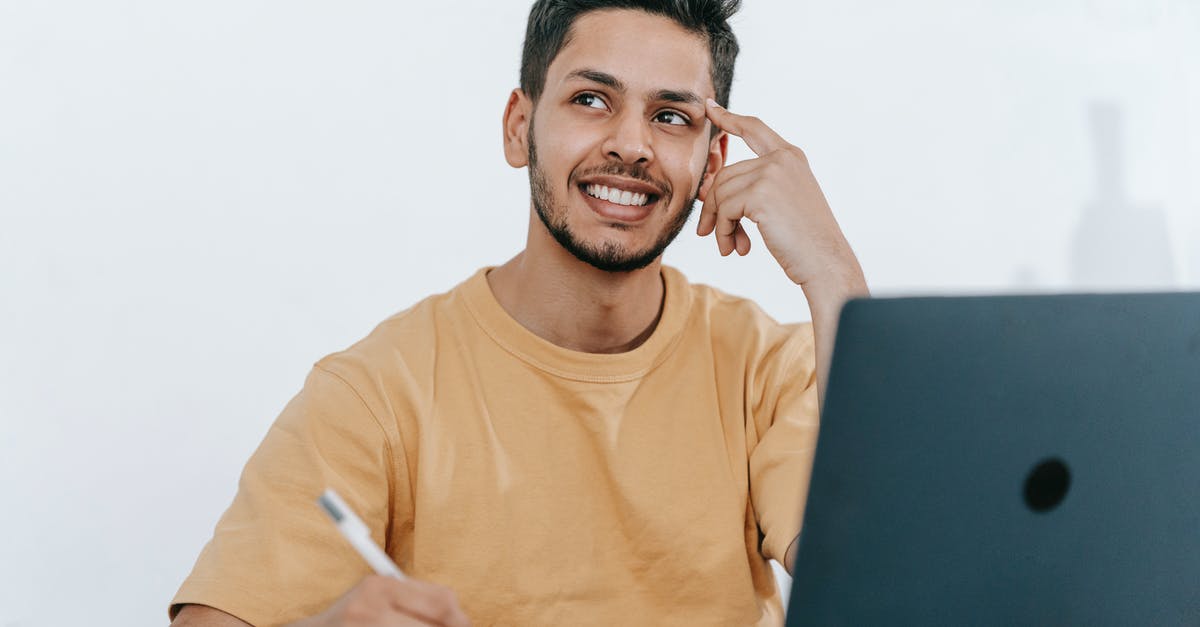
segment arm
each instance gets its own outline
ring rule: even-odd
[[[808,301],[813,325],[818,410],[824,403],[841,308],[849,299],[870,296],[862,268],[842,232],[802,150],[786,141],[758,118],[733,114],[709,99],[706,110],[709,120],[722,131],[712,141],[710,151],[719,154],[722,165],[727,147],[726,133],[742,138],[757,157],[715,170],[702,184],[700,197],[704,203],[697,227],[698,235],[714,234],[721,255],[750,253],[750,240],[741,223],[743,217],[757,224],[764,243],[789,278],[802,288]],[[791,574],[798,547],[798,535],[789,544],[782,563]]]
[[[252,626],[276,625],[319,615],[361,582],[369,570],[318,505],[316,498],[328,487],[336,488],[369,527],[374,542],[386,547],[389,520],[404,521],[409,514],[406,476],[397,473],[406,468],[403,449],[371,408],[372,395],[363,396],[346,378],[353,365],[332,359],[313,367],[300,392],[287,404],[245,466],[238,483],[238,491],[170,605],[193,605],[184,617],[203,625],[233,616]],[[398,475],[400,489],[392,489]]]
[[[725,133],[741,137],[758,157],[720,168],[702,187],[700,197],[704,202],[697,228],[698,235],[714,234],[721,254],[726,255],[736,251],[742,256],[750,252],[750,240],[741,223],[743,217],[758,225],[765,245],[791,280],[802,288],[808,301],[814,326],[818,393],[823,404],[840,310],[848,299],[869,295],[864,275],[855,255],[840,228],[802,150],[786,141],[758,118],[733,114],[710,100],[707,109],[709,119]],[[714,138],[714,150],[725,152],[724,135]]]
[[[375,575],[366,577],[319,615],[290,623],[289,627],[365,627],[382,624],[439,627],[469,627],[470,623],[452,590],[440,585],[411,579],[399,580],[388,577]],[[169,627],[253,627],[248,623],[220,610],[205,605],[189,604],[184,606]]]
[[[799,536],[797,536],[790,544],[787,550],[784,562],[784,566],[789,575],[793,574],[793,569],[797,553]]]
[[[861,270],[857,270],[858,264],[854,261],[853,266],[857,271],[854,276],[831,278],[821,282],[812,281],[802,286],[809,304],[813,323],[817,373],[818,395],[821,407],[823,407],[841,308],[850,299],[869,296],[869,292]],[[854,254],[846,249],[852,260]]]
[[[805,286],[805,293],[810,305],[813,322],[819,404],[823,406],[841,307],[850,299],[870,295],[860,272],[858,280],[849,280],[839,286],[835,281],[826,288],[815,286]],[[794,573],[793,569],[798,549],[798,534],[789,545],[782,565],[790,575]]]

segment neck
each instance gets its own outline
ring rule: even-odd
[[[659,320],[665,293],[659,259],[642,269],[625,273],[604,272],[577,259],[553,240],[537,217],[533,215],[528,244],[524,251],[486,276],[498,303],[520,324],[543,339],[566,349],[592,353],[619,353],[634,349],[650,337]]]

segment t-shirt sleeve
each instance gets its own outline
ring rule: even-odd
[[[319,364],[310,372],[301,391],[289,402],[243,470],[234,501],[218,522],[212,538],[202,551],[192,571],[172,601],[168,612],[173,619],[182,604],[194,603],[212,606],[257,626],[282,624],[321,612],[370,571],[316,502],[327,486],[335,489],[368,526],[375,541],[386,548],[390,522],[395,520],[391,486],[396,468],[406,467],[393,454],[403,454],[402,447],[392,446],[382,426],[359,394],[344,378]]]
[[[750,455],[750,487],[752,506],[763,538],[762,551],[764,557],[783,563],[787,548],[799,534],[816,445],[819,422],[814,344],[811,324],[788,326],[791,332],[786,339],[768,351],[758,366],[755,378],[754,402],[751,409],[757,441]]]

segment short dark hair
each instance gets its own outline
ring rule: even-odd
[[[549,65],[569,40],[570,28],[579,16],[592,11],[607,9],[634,9],[670,18],[684,28],[706,38],[710,51],[711,76],[717,103],[727,107],[739,45],[727,21],[740,9],[741,0],[537,0],[530,11],[524,43],[520,74],[520,87],[535,104],[544,90]]]

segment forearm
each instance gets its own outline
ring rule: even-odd
[[[852,263],[847,263],[842,276],[831,276],[818,281],[812,281],[802,286],[809,305],[813,324],[816,362],[816,371],[819,403],[823,408],[837,330],[838,321],[842,307],[850,299],[869,296],[869,290],[861,270],[855,259]]]
[[[783,565],[789,575],[795,574],[793,570],[796,556],[798,549],[798,544],[799,536],[797,535],[790,544],[786,552]]]
[[[821,281],[812,281],[802,286],[809,304],[814,333],[814,344],[819,405],[823,407],[840,312],[845,303],[851,299],[869,296],[869,290],[860,267],[851,252],[851,259],[842,267],[846,270],[839,276],[832,275]],[[792,574],[798,546],[799,535],[790,543],[783,560],[783,564],[788,573]]]

